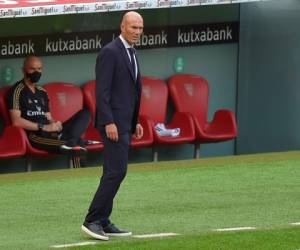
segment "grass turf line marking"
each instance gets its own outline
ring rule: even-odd
[[[54,245],[50,247],[52,248],[65,248],[79,246],[93,245],[98,244],[98,242],[87,241],[85,242],[81,242],[68,244],[58,245]]]
[[[236,227],[234,228],[229,228],[213,229],[212,231],[222,232],[231,231],[237,231],[250,230],[254,230],[257,228],[255,227]]]
[[[78,246],[95,245],[99,243],[99,241],[95,242],[96,241],[87,241],[85,242],[81,242],[68,244],[58,245],[54,245],[50,247],[52,248],[65,248]],[[174,233],[157,233],[155,234],[150,234],[138,235],[134,235],[131,237],[138,238],[150,238],[161,237],[165,237],[176,236],[180,234]]]
[[[150,234],[138,235],[134,235],[131,237],[138,238],[150,238],[161,237],[165,237],[176,236],[180,234],[174,233],[157,233],[155,234]]]
[[[296,222],[294,223],[290,223],[290,225],[292,225],[296,226],[300,225],[300,222]]]

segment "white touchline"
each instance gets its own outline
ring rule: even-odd
[[[211,231],[216,231],[220,232],[227,231],[237,231],[250,230],[254,230],[257,228],[255,227],[237,227],[233,228],[228,228],[214,229]]]
[[[81,242],[68,244],[56,245],[51,246],[51,248],[63,248],[79,246],[94,245],[99,243],[101,241],[87,241],[85,242]],[[149,234],[139,235],[134,235],[131,237],[138,238],[146,238],[163,237],[167,237],[180,235],[181,234],[173,233],[157,233],[153,234]]]
[[[133,238],[149,238],[162,237],[166,237],[177,236],[181,234],[169,232],[171,233],[158,233],[150,234],[136,235],[132,235]],[[64,248],[78,246],[94,245],[99,243],[101,241],[88,241],[84,242],[81,242],[69,244],[59,245],[54,245],[50,247],[52,248]],[[221,232],[232,231],[254,230],[258,228],[254,227],[235,227],[233,228],[228,228],[212,229],[211,231]],[[300,225],[300,222],[295,222],[293,223],[288,223],[291,225]]]
[[[148,238],[161,237],[165,237],[176,236],[180,234],[174,233],[157,233],[155,234],[150,234],[138,235],[134,235],[131,237],[138,238]]]
[[[300,225],[300,222],[296,222],[294,223],[290,223],[290,225]]]
[[[98,244],[98,242],[86,241],[87,242],[81,242],[68,244],[58,245],[54,245],[50,247],[52,248],[65,248],[69,247],[80,246],[93,245]]]

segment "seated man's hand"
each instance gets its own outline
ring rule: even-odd
[[[59,130],[57,131],[59,132],[63,129],[62,122],[60,121],[55,121],[56,125],[57,126]]]
[[[57,121],[46,125],[44,125],[43,130],[47,132],[60,132],[62,130],[62,126],[61,122]]]

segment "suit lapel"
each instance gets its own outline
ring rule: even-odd
[[[120,37],[116,38],[116,42],[120,50],[123,60],[127,67],[130,73],[133,80],[135,81],[135,77],[134,74],[129,58],[128,54],[125,47],[122,42],[120,38],[118,38]]]

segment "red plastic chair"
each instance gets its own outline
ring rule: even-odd
[[[83,95],[81,89],[77,86],[71,83],[59,82],[53,82],[43,85],[44,89],[47,91],[50,102],[50,111],[54,119],[59,121],[64,122],[70,118],[79,111],[83,108]]]
[[[15,158],[24,156],[26,152],[26,144],[25,139],[26,135],[23,129],[18,128],[10,125],[10,120],[6,102],[6,95],[10,88],[10,86],[7,86],[0,88],[0,117],[2,118],[4,125],[4,129],[0,138],[0,159]]]
[[[50,102],[50,111],[53,119],[58,120],[62,122],[66,121],[68,119],[77,112],[82,109],[83,105],[83,99],[82,94],[80,88],[70,83],[58,82],[51,82],[53,83],[48,83],[43,86],[47,92]],[[32,157],[48,157],[54,155],[47,151],[34,148],[31,144],[27,138],[27,154],[28,160],[27,167],[28,171],[31,171],[31,165]]]
[[[70,118],[76,113],[82,109],[84,105],[84,96],[81,88],[77,86],[70,83],[52,82],[54,83],[48,83],[44,85],[49,97],[50,101],[50,110],[52,115],[54,119],[64,122]],[[93,136],[98,132],[91,129],[91,123],[83,136],[83,139],[88,140],[96,140],[101,141],[101,138]],[[90,145],[86,145],[87,151],[95,151],[104,149],[102,144],[92,144]]]
[[[50,102],[50,111],[53,118],[62,122],[66,121],[68,119],[77,112],[82,109],[83,105],[83,97],[81,91],[81,89],[73,84],[69,83],[59,82],[51,82],[53,83],[48,83],[43,86],[47,92]],[[31,144],[28,139],[26,140],[27,146],[27,170],[31,172],[32,158],[35,157],[44,157],[55,156],[47,151],[34,148]],[[70,161],[70,166],[72,166],[71,159]]]
[[[200,76],[184,74],[172,76],[168,81],[168,84],[171,96],[177,111],[182,112],[189,112],[192,116],[195,124],[196,134],[196,141],[195,156],[199,158],[199,143],[219,142],[234,139],[237,135],[237,126],[235,116],[232,111],[225,109],[216,110],[212,122],[207,121],[209,91],[209,89],[207,80]]]
[[[153,136],[151,124],[145,117],[140,116],[139,118],[142,125],[144,129],[144,133],[143,137],[139,140],[133,137],[132,138],[131,146],[135,148],[138,147],[144,147],[152,145],[153,141]],[[91,113],[92,118],[92,122],[93,122],[95,115],[96,110],[95,95],[95,80],[91,80],[82,86],[85,103]],[[89,134],[89,138],[92,140],[101,140],[101,136],[96,128],[95,129],[91,123],[90,125],[87,132]]]
[[[154,78],[148,77],[142,77],[142,95],[140,113],[143,116],[147,117],[151,120],[154,138],[155,145],[164,144],[176,144],[189,143],[194,141],[195,137],[195,130],[193,120],[190,114],[183,112],[175,112],[172,117],[171,121],[167,124],[165,126],[167,129],[180,128],[180,133],[177,137],[167,136],[159,136],[155,130],[155,125],[159,123],[165,123],[166,119],[167,112],[168,90],[166,83],[162,80]],[[157,161],[157,152],[155,149],[154,154],[154,160]]]
[[[5,126],[7,126],[11,125],[11,123],[10,116],[7,104],[7,95],[11,87],[12,86],[4,86],[0,88],[0,111],[2,118],[3,121]]]
[[[4,126],[4,130],[0,138],[0,159],[15,158],[24,156],[26,152],[26,143],[24,138],[26,137],[23,130],[19,128],[10,125],[5,127]]]

